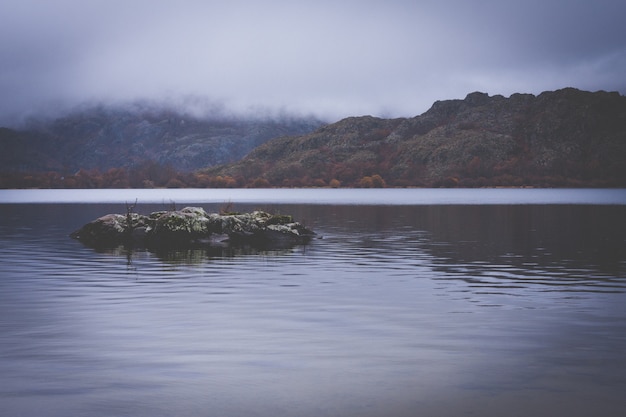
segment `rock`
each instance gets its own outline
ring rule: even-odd
[[[427,112],[413,118],[381,119],[368,116],[346,118],[305,135],[278,139],[266,142],[235,163],[207,169],[204,173],[209,176],[262,177],[275,186],[307,186],[328,183],[334,178],[344,187],[361,186],[363,177],[379,174],[389,186],[417,186],[438,187],[449,177],[459,178],[461,186],[529,185],[544,186],[626,186],[626,97],[616,93],[583,91],[566,88],[537,96],[530,94],[513,94],[509,98],[478,92],[469,93],[464,99],[436,101]]]
[[[204,209],[197,207],[187,207],[181,210],[154,212],[147,216],[133,213],[127,215],[115,214],[108,214],[86,224],[70,236],[91,247],[107,247],[123,245],[145,247],[183,247],[191,245],[223,245],[222,236],[226,236],[230,245],[249,245],[264,248],[280,248],[308,243],[315,233],[294,220],[290,215],[274,215],[261,211],[240,214],[236,213],[228,214],[206,213]]]

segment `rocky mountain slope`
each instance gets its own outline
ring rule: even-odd
[[[129,168],[148,162],[170,167],[178,171],[188,171],[238,160],[255,147],[277,136],[307,134],[324,123],[311,118],[257,118],[245,119],[230,117],[197,118],[167,109],[95,107],[54,120],[32,122],[21,130],[0,128],[0,161],[1,171],[54,171],[67,174],[82,169],[97,169],[102,171],[112,168]]]
[[[421,186],[540,185],[595,186],[626,186],[626,98],[616,93],[588,92],[568,88],[535,96],[530,94],[515,94],[508,98],[476,92],[461,100],[438,101],[425,113],[414,118],[382,119],[368,116],[348,118],[305,135],[279,138],[262,144],[239,162],[206,170],[206,174],[239,178],[241,183],[249,183],[255,178],[259,184],[285,186],[311,185],[352,186],[410,185]]]

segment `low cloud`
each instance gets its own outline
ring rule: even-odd
[[[328,1],[306,2],[284,1],[200,1],[154,2],[142,0],[72,1],[5,0],[0,6],[0,123],[8,124],[22,116],[51,110],[61,111],[84,102],[120,103],[138,100],[185,103],[191,98],[197,108],[202,102],[238,113],[265,111],[313,114],[331,121],[350,115],[409,116],[423,113],[436,99],[461,98],[476,90],[492,94],[533,93],[570,86],[592,90],[604,89],[626,92],[626,27],[620,19],[626,14],[626,3],[618,1],[577,2],[546,0],[514,3],[491,0],[478,2],[454,1]]]

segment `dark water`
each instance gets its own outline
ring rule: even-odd
[[[283,205],[236,205],[237,210],[260,208],[292,214],[325,237],[306,246],[280,251],[188,251],[159,253],[118,251],[96,252],[66,237],[74,229],[104,213],[124,211],[124,205],[0,205],[0,416],[608,416],[626,416],[626,205],[421,205],[417,206]],[[163,205],[143,205],[139,211],[162,209]],[[219,209],[219,205],[204,204],[206,211]]]

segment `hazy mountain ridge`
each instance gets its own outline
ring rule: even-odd
[[[437,101],[423,114],[410,118],[385,119],[370,116],[350,117],[328,125],[310,118],[240,119],[229,117],[201,119],[162,109],[141,112],[107,108],[94,109],[31,127],[27,132],[0,128],[2,170],[9,173],[0,177],[0,187],[184,187],[355,186],[359,187],[390,186],[626,186],[626,98],[617,93],[590,92],[568,88],[536,95],[514,94],[507,98],[477,92],[469,94],[464,99]]]
[[[362,179],[378,174],[389,185],[461,185],[470,186],[493,185],[626,185],[626,98],[616,93],[579,91],[573,87],[537,95],[515,94],[508,98],[476,92],[461,100],[437,101],[425,114],[405,119],[382,119],[369,116],[348,118],[301,136],[276,139],[261,145],[240,161],[230,165],[209,169],[206,174],[249,178],[258,177],[266,180],[272,185],[330,184],[333,179],[343,185],[364,186]]]
[[[34,121],[20,130],[3,128],[0,132],[0,139],[3,150],[1,160],[3,171],[51,171],[72,173],[80,169],[92,169],[129,168],[148,162],[170,167],[179,171],[192,171],[204,167],[236,161],[260,144],[278,136],[308,133],[324,123],[313,118],[284,117],[268,118],[241,118],[221,116],[201,118],[166,109],[109,108],[100,106],[73,113],[59,119]]]

